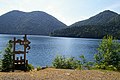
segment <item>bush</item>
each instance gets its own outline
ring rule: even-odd
[[[27,71],[30,71],[34,69],[34,66],[32,64],[28,64],[27,67]]]
[[[39,66],[37,66],[37,71],[41,70],[42,68]]]
[[[108,70],[112,70],[116,71],[118,69],[112,65],[108,65],[110,66],[106,66],[107,71]]]
[[[8,70],[9,72],[12,68],[13,63],[12,65],[13,61],[12,55],[13,57],[12,45],[11,41],[9,41],[6,48],[4,53],[3,53],[2,66],[2,71],[8,72]]]
[[[120,70],[120,43],[115,39],[111,36],[105,36],[100,44],[98,49],[98,53],[96,54],[95,54],[96,68],[102,69],[113,70]]]
[[[92,67],[94,63],[94,62],[87,61],[84,56],[85,55],[81,55],[80,57],[81,61],[81,69],[85,69],[89,70],[93,68]]]
[[[55,68],[66,69],[72,69],[81,68],[80,61],[74,59],[74,57],[70,58],[66,58],[62,56],[58,56],[54,59],[53,64],[53,65]]]

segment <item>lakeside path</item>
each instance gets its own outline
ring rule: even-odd
[[[39,71],[33,70],[35,71],[25,72],[22,71],[18,72],[0,72],[0,80],[120,80],[120,72],[109,71],[93,70],[73,70],[65,69],[61,69],[47,68],[48,69],[44,69]]]

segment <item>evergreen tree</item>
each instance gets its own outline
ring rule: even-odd
[[[13,57],[12,45],[11,41],[9,41],[3,55],[2,64],[2,71],[10,71],[12,67],[13,59],[12,55]]]

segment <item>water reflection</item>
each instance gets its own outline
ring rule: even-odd
[[[93,59],[93,55],[97,52],[96,48],[98,47],[98,43],[101,41],[98,39],[93,39],[77,38],[69,38],[57,37],[41,36],[37,36],[29,35],[28,38],[31,42],[30,47],[31,45],[31,48],[28,54],[27,53],[27,57],[29,61],[29,63],[33,64],[35,66],[41,65],[40,66],[52,65],[52,63],[53,59],[57,56],[55,55],[63,55],[67,57],[72,57],[70,56],[77,58],[75,59],[79,59],[79,56],[82,54],[84,54],[87,59],[87,60],[91,60]],[[21,35],[0,35],[0,50],[3,50],[5,47],[7,43],[10,39],[13,39],[13,37],[16,37],[21,39],[23,36]],[[19,46],[18,48],[20,48]]]

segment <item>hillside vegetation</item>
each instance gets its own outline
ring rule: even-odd
[[[66,26],[66,25],[54,17],[53,16],[41,11],[25,12],[20,11],[16,10],[12,10],[14,11],[11,11],[7,13],[0,16],[0,33],[3,34],[3,33],[6,34],[32,34],[36,35],[34,34],[43,35],[48,35],[55,30],[63,28],[67,27]]]
[[[111,35],[115,37],[120,39],[120,15],[114,12],[107,10],[105,11],[104,11],[86,20],[77,22],[69,26],[68,28],[57,30],[51,33],[52,36],[56,36],[67,37],[80,37],[84,38],[82,37],[87,38],[103,38],[103,36],[107,35]]]

